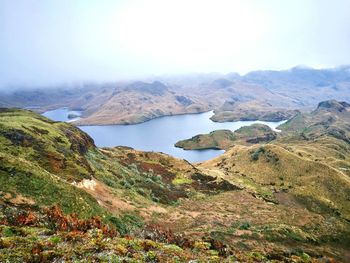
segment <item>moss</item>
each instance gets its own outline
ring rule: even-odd
[[[175,185],[190,184],[193,182],[192,179],[184,177],[182,178],[176,178],[171,182]]]
[[[50,240],[52,243],[57,245],[57,244],[61,243],[61,238],[58,236],[54,236],[50,238]]]
[[[17,235],[17,231],[12,227],[4,227],[2,230],[2,236],[7,237],[12,237]]]
[[[203,251],[208,250],[210,249],[211,245],[210,243],[201,241],[196,241],[194,244],[194,249],[199,251]]]
[[[167,244],[169,245],[165,245],[164,248],[167,252],[172,253],[180,253],[184,250],[178,246],[174,244]]]
[[[303,252],[300,256],[303,263],[307,263],[312,261],[312,259],[307,253]]]

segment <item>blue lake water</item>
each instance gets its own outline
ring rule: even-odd
[[[190,138],[194,135],[208,133],[214,130],[221,129],[237,130],[238,128],[256,123],[260,123],[268,125],[273,129],[285,121],[277,122],[247,121],[228,122],[222,123],[213,122],[209,119],[213,114],[211,111],[206,113],[169,116],[158,118],[140,124],[130,125],[117,125],[95,126],[80,126],[78,127],[90,135],[94,139],[96,146],[101,147],[128,146],[138,150],[164,152],[175,157],[182,158],[192,162],[199,162],[207,160],[217,156],[224,152],[220,150],[193,150],[187,151],[173,146],[177,141]],[[66,108],[56,110],[44,113],[44,115],[54,120],[68,121],[68,118],[63,117],[64,114],[68,115],[71,112]]]
[[[80,119],[80,117],[71,118],[67,118],[69,114],[73,114],[77,116],[79,116],[81,115],[81,111],[76,111],[70,110],[67,108],[62,108],[54,110],[53,110],[43,113],[44,116],[56,121],[72,122]]]

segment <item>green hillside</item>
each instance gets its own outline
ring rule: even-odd
[[[98,149],[88,135],[70,124],[52,121],[30,111],[15,109],[0,109],[0,262],[84,261],[91,262],[185,262],[192,260],[203,262],[322,262],[347,262],[349,258],[350,234],[350,173],[350,145],[348,141],[349,108],[345,103],[329,102],[322,104],[313,112],[296,116],[282,126],[283,132],[272,140],[250,143],[246,141],[272,131],[262,126],[244,127],[234,133],[234,144],[221,156],[200,164],[195,164],[160,153],[139,151],[126,147],[106,148]]]
[[[217,130],[213,131],[208,134],[200,134],[193,137],[189,139],[178,141],[174,146],[188,150],[215,149],[222,149],[226,150],[236,144],[249,144],[266,143],[271,141],[277,138],[277,133],[271,130],[267,125],[258,124],[254,124],[249,126],[244,126],[233,132],[229,130]]]

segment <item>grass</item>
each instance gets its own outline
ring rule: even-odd
[[[0,200],[18,206],[25,204],[39,208],[59,203],[65,213],[76,212],[82,218],[99,215],[116,226],[121,235],[129,238],[114,238],[108,241],[100,238],[100,232],[89,233],[84,237],[75,237],[76,241],[70,242],[64,234],[42,236],[37,234],[38,229],[26,227],[26,236],[22,236],[15,226],[2,227],[0,246],[4,247],[3,243],[18,244],[13,251],[3,249],[0,260],[9,259],[16,254],[27,259],[33,246],[41,242],[49,242],[53,244],[52,250],[58,253],[57,257],[64,258],[65,246],[77,249],[77,253],[69,254],[69,260],[76,259],[82,254],[95,260],[121,260],[135,254],[135,261],[163,260],[164,253],[171,253],[171,259],[180,261],[201,258],[206,262],[211,260],[223,262],[224,258],[211,248],[193,251],[186,248],[171,248],[157,241],[144,251],[144,239],[138,239],[150,222],[172,229],[176,234],[199,237],[198,242],[211,242],[200,238],[205,237],[229,244],[246,252],[243,262],[268,258],[265,254],[255,254],[267,247],[282,251],[286,247],[311,247],[313,252],[339,256],[341,249],[347,245],[350,213],[347,199],[350,193],[346,172],[341,169],[350,167],[350,147],[344,140],[327,135],[306,140],[297,135],[282,137],[272,143],[253,146],[236,146],[220,157],[197,166],[159,153],[146,153],[124,148],[106,149],[97,149],[85,134],[68,124],[52,122],[33,113],[19,110],[0,112]],[[101,196],[72,184],[84,179],[92,179],[102,186]],[[223,179],[229,185],[240,186],[224,190]],[[117,249],[115,254],[108,253],[111,243]],[[245,136],[253,135],[244,127],[241,131]],[[315,130],[308,129],[305,136],[309,136]],[[79,238],[89,242],[86,246]],[[139,251],[131,253],[131,248]],[[117,207],[120,203],[126,206]],[[40,231],[46,231],[44,226]]]
[[[249,126],[244,126],[237,130],[233,132],[229,130],[217,130],[213,131],[208,134],[200,134],[193,137],[189,139],[178,141],[174,146],[188,150],[211,149],[222,149],[227,150],[235,144],[246,144],[264,142],[268,142],[276,138],[277,134],[268,127],[269,126],[258,124],[254,124]]]
[[[119,217],[117,217],[113,216],[109,218],[109,221],[113,224],[114,224],[118,231],[122,236],[129,235],[134,231],[138,230],[136,229],[140,229],[144,226],[144,222],[143,219],[139,216],[135,214],[125,214]]]

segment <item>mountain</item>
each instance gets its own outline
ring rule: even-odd
[[[216,122],[242,121],[253,121],[257,120],[264,121],[273,121],[275,122],[289,119],[299,113],[299,110],[294,110],[287,108],[271,106],[273,104],[254,100],[256,101],[236,102],[238,101],[225,101],[223,105],[214,111],[214,115],[210,119]]]
[[[124,86],[106,90],[104,94],[94,94],[90,101],[83,106],[84,110],[83,117],[77,124],[91,125],[96,124],[100,125],[105,124],[130,124],[143,122],[154,118],[169,115],[204,112],[209,109],[207,103],[203,103],[199,100],[191,96],[183,95],[174,91],[169,87],[158,81],[150,83],[142,82],[137,82]]]
[[[16,109],[0,109],[0,261],[71,261],[78,260],[99,261],[186,262],[193,260],[220,262],[230,261],[247,262],[315,262],[334,261],[345,262],[349,261],[350,211],[349,201],[350,191],[350,145],[347,139],[349,128],[349,108],[347,102],[327,101],[319,104],[317,109],[309,113],[300,113],[280,127],[283,131],[274,141],[254,144],[238,141],[222,155],[206,162],[195,164],[160,153],[139,151],[124,147],[98,149],[88,135],[70,124],[52,121],[31,111]],[[241,134],[250,134],[242,128]]]
[[[282,94],[287,94],[294,99],[299,101],[300,105],[315,105],[320,101],[332,98],[340,100],[342,99],[349,100],[347,96],[349,88],[350,75],[349,66],[342,67],[331,69],[315,69],[303,67],[295,67],[289,70],[275,71],[257,71],[251,72],[242,77],[242,80],[247,83],[250,83],[262,86],[272,91],[277,91]]]
[[[196,113],[214,110],[213,121],[254,120],[266,120],[273,121],[293,117],[296,110],[306,111],[316,106],[318,102],[331,99],[350,101],[350,68],[345,66],[340,68],[330,69],[316,69],[301,67],[296,67],[289,70],[275,71],[255,71],[242,76],[234,73],[226,74],[213,73],[209,74],[195,74],[164,76],[142,80],[109,83],[54,87],[46,87],[31,89],[17,89],[12,92],[0,92],[0,107],[13,107],[30,108],[38,112],[42,112],[63,107],[68,107],[74,110],[83,110],[82,119],[76,124],[87,125],[128,124],[138,123],[162,116],[190,113]]]

